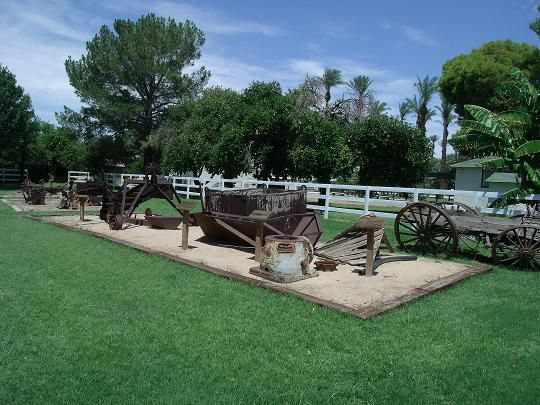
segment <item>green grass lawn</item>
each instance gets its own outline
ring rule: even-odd
[[[513,272],[500,268],[367,321],[362,320],[288,296],[232,281],[87,235],[31,220],[0,204],[0,403],[9,403],[243,403],[536,403],[540,397],[539,378],[540,343],[539,273]],[[333,214],[322,225],[331,233],[340,231],[356,217]]]

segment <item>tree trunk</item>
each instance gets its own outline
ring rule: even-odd
[[[447,171],[446,163],[447,157],[447,152],[448,130],[448,123],[444,123],[443,128],[443,136],[441,144],[442,149],[441,153],[440,172],[442,173]],[[448,178],[440,178],[440,189],[448,189]]]

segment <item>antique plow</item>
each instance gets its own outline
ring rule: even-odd
[[[67,189],[65,188],[61,190],[62,198],[60,202],[57,206],[59,209],[76,208],[79,200],[80,200],[79,196],[85,196],[85,204],[90,205],[96,205],[100,204],[106,188],[104,182],[94,181],[87,181],[74,184],[73,180],[71,180]]]
[[[153,198],[158,198],[166,200],[174,209],[178,208],[173,199],[176,199],[179,205],[181,201],[172,183],[162,176],[157,176],[153,170],[149,176],[148,172],[143,180],[130,179],[125,180],[121,190],[116,192],[112,191],[110,187],[106,186],[103,196],[102,207],[100,211],[100,218],[109,224],[110,229],[114,230],[118,230],[122,229],[124,223],[128,221],[135,210],[140,204]],[[166,218],[161,217],[161,225]],[[176,219],[175,216],[170,218]]]

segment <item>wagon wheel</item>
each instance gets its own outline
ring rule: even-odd
[[[470,206],[466,204],[459,202],[446,202],[440,201],[433,204],[449,211],[458,212],[462,212],[473,215],[478,216],[480,215],[477,210]],[[457,207],[457,209],[447,208],[444,207],[448,205]]]
[[[395,234],[399,245],[403,250],[419,251],[423,253],[436,254],[445,253],[450,255],[456,252],[458,248],[459,235],[453,220],[444,210],[432,204],[423,202],[417,202],[405,206],[397,215],[394,225]]]
[[[536,271],[540,271],[540,225],[525,224],[510,228],[501,233],[494,241],[492,251],[492,256],[494,263],[506,266],[512,268],[527,268]]]
[[[109,220],[109,228],[112,230],[121,230],[123,225],[124,220],[122,214],[116,214],[118,215],[111,216]]]

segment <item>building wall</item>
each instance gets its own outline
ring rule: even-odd
[[[455,189],[458,190],[485,191],[492,191],[488,188],[481,188],[482,168],[456,168],[455,183]]]

